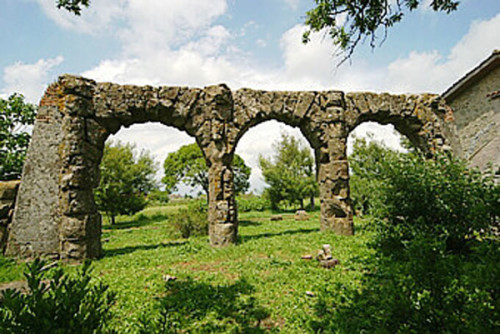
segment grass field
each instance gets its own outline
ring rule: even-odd
[[[140,316],[154,316],[160,302],[171,311],[172,321],[191,331],[203,331],[209,329],[218,332],[257,332],[265,330],[295,333],[312,331],[311,326],[322,316],[318,296],[339,295],[339,287],[354,288],[362,273],[355,260],[370,254],[366,244],[370,237],[361,221],[356,221],[357,233],[356,237],[340,236],[319,231],[319,212],[312,213],[310,221],[298,222],[293,220],[293,214],[284,214],[284,220],[275,222],[268,220],[272,212],[251,212],[240,214],[240,235],[238,245],[218,249],[210,247],[207,237],[194,237],[186,240],[179,238],[167,219],[179,206],[170,205],[163,207],[151,207],[131,217],[119,217],[118,224],[112,226],[104,223],[102,236],[104,252],[103,258],[94,262],[94,274],[110,286],[118,294],[114,308],[115,324],[120,332],[132,331]],[[323,244],[331,244],[334,257],[340,259],[340,265],[333,269],[323,269],[316,260],[302,260],[301,256],[307,254],[315,255]],[[6,259],[0,259],[0,283],[22,278],[22,265]],[[164,279],[165,274],[177,277],[174,282],[166,283]]]

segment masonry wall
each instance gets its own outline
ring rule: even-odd
[[[8,237],[9,232],[15,205],[15,202],[20,182],[21,181],[0,181],[0,254],[3,254],[7,243]]]
[[[208,210],[210,242],[214,246],[223,246],[237,242],[238,219],[234,188],[232,162],[238,141],[251,127],[268,120],[277,120],[300,129],[314,150],[318,168],[321,214],[319,225],[324,230],[346,235],[355,234],[349,190],[349,170],[346,148],[347,136],[356,126],[365,121],[376,121],[384,124],[391,123],[429,156],[448,145],[444,130],[446,123],[446,107],[438,96],[429,94],[411,95],[400,95],[365,93],[346,93],[339,91],[314,91],[298,92],[243,89],[232,91],[224,84],[202,88],[137,86],[101,83],[75,76],[65,75],[48,87],[41,101],[23,173],[22,180],[7,246],[7,254],[20,257],[47,256],[69,260],[100,257],[101,253],[101,217],[94,202],[93,189],[99,184],[99,167],[106,138],[121,128],[135,123],[156,122],[179,129],[194,137],[204,155],[209,171],[209,205]]]
[[[457,131],[460,141],[460,148],[454,147],[454,150],[458,152],[460,156],[469,160],[471,165],[480,168],[484,170],[487,166],[488,162],[493,162],[496,166],[500,166],[500,98],[494,98],[488,97],[489,94],[500,89],[500,67],[497,67],[480,80],[463,91],[451,101],[447,101],[451,108],[453,109]]]

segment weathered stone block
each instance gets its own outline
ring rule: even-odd
[[[0,200],[15,200],[17,193],[19,188],[20,182],[19,180],[16,180],[12,181],[0,181]]]
[[[309,220],[309,214],[304,210],[298,210],[294,215],[294,220],[299,221],[305,221]]]

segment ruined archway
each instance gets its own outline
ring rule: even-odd
[[[84,78],[65,75],[49,87],[41,101],[20,188],[7,248],[7,254],[28,257],[38,255],[45,255],[66,259],[96,258],[101,254],[100,235],[100,217],[93,201],[92,189],[98,182],[98,168],[105,139],[120,128],[134,123],[155,122],[174,127],[193,136],[204,153],[209,169],[209,204],[210,238],[212,245],[221,246],[235,242],[237,237],[237,214],[233,183],[232,158],[239,139],[251,127],[264,121],[274,119],[299,128],[315,151],[320,190],[321,228],[348,235],[353,234],[352,213],[349,196],[349,180],[346,147],[347,136],[356,125],[366,120],[392,123],[430,155],[446,143],[442,133],[443,107],[436,95],[398,95],[363,93],[345,93],[338,91],[312,92],[283,92],[242,89],[232,92],[225,84],[203,88],[135,86],[99,83]]]

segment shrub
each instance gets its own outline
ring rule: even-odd
[[[147,199],[148,205],[164,205],[168,203],[169,201],[169,194],[167,191],[163,191],[156,189],[155,189],[148,194]]]
[[[263,211],[272,207],[268,199],[263,196],[258,196],[251,194],[249,195],[237,196],[238,211],[240,212],[259,211]]]
[[[111,316],[110,308],[116,296],[108,290],[108,286],[101,283],[95,284],[91,282],[91,275],[90,262],[85,262],[75,275],[68,275],[59,267],[49,272],[46,268],[46,261],[36,260],[27,266],[25,273],[28,289],[25,293],[11,289],[3,292],[3,298],[0,304],[0,333],[109,333],[113,332],[108,327],[108,322]]]
[[[401,157],[384,166],[384,181],[381,194],[381,200],[384,204],[379,206],[376,213],[381,234],[381,241],[386,242],[390,252],[396,251],[395,247],[403,248],[406,242],[423,237],[435,239],[446,243],[447,251],[461,252],[469,241],[477,234],[483,234],[491,229],[494,224],[498,223],[499,211],[499,188],[491,178],[482,176],[478,170],[469,170],[464,163],[450,156],[440,155],[434,159],[428,160],[416,154],[408,154]]]
[[[493,333],[500,325],[498,306],[498,286],[500,250],[498,237],[493,235],[491,227],[498,223],[499,209],[499,189],[490,178],[485,178],[477,170],[468,170],[464,163],[446,155],[439,155],[433,160],[427,160],[415,154],[409,154],[384,164],[381,169],[383,182],[380,188],[381,200],[375,209],[375,240],[372,244],[374,255],[363,263],[366,274],[358,287],[342,294],[342,298],[322,296],[317,308],[322,311],[320,321],[310,323],[312,331],[316,332],[447,333]]]
[[[381,191],[384,181],[385,168],[396,162],[398,158],[405,154],[393,150],[387,147],[382,143],[377,142],[372,139],[368,142],[365,138],[356,138],[353,145],[353,149],[352,153],[349,157],[349,164],[351,176],[350,179],[350,195],[354,211],[362,215],[372,213],[373,209],[381,205]]]
[[[208,235],[208,227],[209,227],[207,211],[207,206],[206,202],[202,201],[193,201],[188,204],[187,208],[182,208],[177,211],[171,218],[174,229],[179,232],[182,238],[188,238],[192,235],[200,236],[201,235]]]

